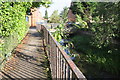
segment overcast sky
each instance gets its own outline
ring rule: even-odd
[[[48,14],[49,17],[53,12],[54,10],[58,10],[59,13],[62,11],[65,6],[69,7],[71,2],[71,0],[51,0],[53,1],[53,5],[52,3],[48,9],[47,8]],[[44,16],[46,8],[44,7],[40,7],[40,11],[42,14],[42,16]]]

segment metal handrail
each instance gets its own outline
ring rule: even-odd
[[[43,32],[44,40],[46,41],[44,41],[46,46],[47,54],[50,64],[51,72],[53,80],[54,79],[66,79],[70,80],[75,79],[82,80],[86,80],[85,76],[82,74],[82,73],[70,58],[65,52],[60,45],[54,38],[50,32],[48,31],[46,27],[42,25],[41,28],[41,29]]]

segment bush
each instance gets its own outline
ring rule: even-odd
[[[75,50],[79,52],[80,52],[80,56],[79,61],[82,61],[88,64],[95,65],[96,65],[96,67],[97,69],[102,71],[103,70],[107,72],[114,73],[112,74],[119,75],[120,73],[119,73],[120,71],[120,67],[119,69],[120,63],[119,65],[120,57],[119,59],[120,55],[118,50],[120,49],[118,45],[116,45],[112,44],[106,47],[101,48],[97,48],[97,47],[91,45],[91,43],[90,43],[92,39],[91,38],[90,36],[86,35],[82,35],[80,36],[75,36],[72,38]],[[77,64],[79,64],[78,62]]]
[[[30,0],[31,2],[4,2],[4,0],[0,1],[0,67],[4,60],[5,60],[10,56],[12,51],[17,45],[24,37],[26,34],[28,30],[28,28],[25,16],[27,14],[25,13],[30,14],[30,8],[39,7],[41,6],[39,5],[44,5],[45,7],[50,6],[48,5],[52,3],[48,0],[43,0],[40,2],[32,2],[34,0]]]
[[[18,43],[22,40],[26,33],[28,29],[26,19],[25,17],[26,13],[28,7],[30,7],[30,3],[25,3],[27,2],[22,3],[16,2],[4,2],[0,3],[0,15],[3,15],[1,16],[0,17],[0,37],[1,35],[0,40],[1,40],[0,45],[0,63],[1,67],[3,66],[1,65],[3,62],[3,61],[8,59],[9,56],[10,58],[12,50],[16,47]]]

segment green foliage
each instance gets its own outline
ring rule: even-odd
[[[52,23],[59,23],[60,21],[60,17],[58,13],[58,10],[55,10],[50,17],[50,18],[49,22]]]
[[[70,8],[75,15],[79,15],[81,18],[81,19],[87,23],[88,27],[91,27],[91,23],[90,25],[92,19],[92,15],[94,12],[94,11],[96,8],[97,3],[93,2],[95,3],[91,2],[73,2],[71,7]]]
[[[46,9],[44,18],[47,19],[48,19],[48,13]]]
[[[114,45],[114,49],[113,47],[111,47],[97,48],[91,45],[90,46],[90,41],[92,40],[91,36],[86,35],[82,35],[80,36],[76,36],[72,37],[72,40],[74,45],[74,49],[78,52],[80,53],[79,60],[78,58],[79,62],[78,60],[77,63],[78,65],[80,60],[81,61],[82,61],[88,64],[95,65],[96,65],[97,70],[101,70],[105,71],[110,72],[116,75],[119,75],[120,68],[119,67],[120,63],[119,65],[120,58],[118,57],[120,56],[119,51],[120,47],[119,49],[119,45]],[[112,44],[111,46],[113,46]]]
[[[68,7],[64,7],[63,10],[62,12],[61,10],[60,17],[62,18],[61,21],[64,21],[62,22],[66,23],[68,19],[67,20],[68,11]]]
[[[39,2],[32,2],[32,7],[40,7],[41,5],[46,7],[47,9],[49,7],[52,2],[50,1],[52,0],[42,0]]]
[[[2,2],[0,5],[0,16],[1,14],[0,19],[1,19],[0,22],[0,34],[1,38],[0,39],[1,39],[0,46],[0,63],[4,60],[9,59],[7,58],[11,56],[12,49],[13,50],[15,48],[20,41],[21,40],[22,40],[26,33],[28,29],[27,24],[25,17],[27,16],[25,16],[26,14],[27,8],[31,6],[31,3],[23,2]]]
[[[81,16],[77,15],[76,16],[76,22],[77,20],[78,24],[79,25],[75,24],[76,27],[81,28],[88,28],[88,27],[87,23],[83,20],[82,20]]]
[[[24,28],[26,25],[25,17],[26,11],[27,10],[26,7],[23,7],[27,4],[25,3],[19,3],[15,2],[11,3],[7,2],[9,3],[2,3],[0,7],[1,8],[0,11],[1,12],[0,15],[3,15],[1,16],[0,17],[1,18],[0,25],[1,23],[0,27],[1,25],[0,30],[0,35],[3,37],[11,35],[14,35],[11,33],[17,32],[19,32],[17,33],[23,35],[24,33],[24,31],[22,32],[21,30],[23,29],[24,30]],[[25,22],[22,22],[23,21]]]
[[[119,15],[118,10],[120,10],[118,7],[119,5],[120,7],[120,4],[118,3],[114,3],[108,2],[110,3],[99,3],[96,8],[95,12],[93,16],[94,16],[95,23],[93,23],[93,27],[92,30],[93,30],[95,34],[93,38],[94,40],[93,44],[100,48],[103,46],[107,46],[112,43],[113,38],[116,37],[120,37],[119,32],[120,31],[119,26],[119,22],[120,20],[118,18]]]
[[[92,46],[93,45],[100,48],[106,46],[107,46],[112,43],[113,43],[113,40],[118,38],[119,41],[120,36],[119,31],[120,33],[120,27],[119,29],[120,21],[119,17],[120,15],[119,16],[120,7],[119,9],[120,3],[120,2],[115,2],[117,3],[113,2],[114,3],[110,2],[98,2],[100,3],[92,2],[73,2],[71,7],[69,8],[74,12],[72,13],[77,14],[77,21],[81,24],[76,27],[82,28],[81,27],[83,28],[84,27],[83,22],[87,23],[88,27],[91,32],[91,29],[94,35],[93,38]]]
[[[89,28],[88,29],[88,33],[92,31],[92,35],[91,36],[85,35],[81,33],[81,35],[77,36],[75,36],[72,38],[74,46],[74,49],[80,53],[80,55],[77,60],[77,64],[78,66],[80,62],[82,66],[81,69],[83,69],[83,67],[86,69],[87,72],[91,72],[93,68],[93,71],[97,70],[99,71],[95,71],[99,73],[96,74],[100,76],[100,72],[104,72],[108,75],[112,73],[113,77],[115,75],[119,76],[120,68],[119,69],[120,63],[119,65],[120,57],[120,51],[119,53],[120,47],[119,49],[120,33],[119,35],[120,31],[120,2],[115,2],[117,3],[111,2],[101,2],[97,3],[93,2],[73,2],[71,8],[74,14],[76,14],[77,19],[75,20],[81,24],[83,24],[83,22],[86,22]],[[84,25],[79,25],[76,27],[80,28],[78,29],[85,28]],[[92,73],[90,74],[86,74],[90,76],[93,74],[93,72]],[[88,66],[89,65],[91,65],[92,67],[89,66],[89,69]],[[85,68],[85,64],[87,67]],[[94,78],[95,76],[95,75],[93,76]],[[91,70],[87,70],[90,69],[91,69]],[[83,31],[84,33],[84,30]]]
[[[59,43],[60,41],[64,35],[63,34],[63,30],[64,26],[65,25],[61,24],[54,29],[56,30],[53,34],[54,37]]]
[[[3,61],[4,60],[5,60],[10,56],[12,51],[23,38],[23,36],[24,38],[28,30],[28,26],[27,25],[28,23],[26,21],[26,12],[32,7],[36,7],[32,5],[34,5],[34,3],[30,2],[0,2],[0,66]],[[40,5],[41,3],[41,5],[45,5],[49,2],[42,1],[44,2],[36,2]],[[35,4],[37,8],[37,6],[39,5]]]

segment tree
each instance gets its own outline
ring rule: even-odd
[[[33,2],[35,1],[31,2],[27,2],[28,5],[28,3],[31,4],[30,7],[27,8],[27,13],[29,16],[30,11],[31,13],[30,8],[34,8],[43,6],[47,8],[51,6],[49,5],[53,3],[49,0],[43,0],[39,2]]]
[[[48,14],[47,10],[45,10],[45,14],[44,18],[47,19],[48,19]]]
[[[32,2],[32,7],[40,7],[41,5],[47,7],[49,7],[52,2],[50,1],[52,0],[42,0],[39,2]]]
[[[95,23],[92,25],[94,25],[93,30],[94,30],[94,34],[95,34],[93,38],[94,40],[94,44],[98,47],[106,46],[112,43],[113,43],[113,39],[115,39],[115,37],[120,37],[120,33],[119,35],[120,30],[119,26],[120,22],[120,19],[118,19],[119,15],[119,13],[118,13],[120,9],[119,9],[118,5],[119,7],[120,5],[119,3],[115,3],[110,2],[106,3],[99,3],[96,8],[95,10],[94,17]]]
[[[67,17],[68,11],[68,7],[64,7],[63,10],[62,12],[61,10],[60,16],[62,19],[62,20],[64,23],[67,22]]]
[[[55,10],[50,17],[50,22],[53,23],[59,23],[60,21],[60,17],[58,13],[58,10]]]
[[[77,20],[82,22],[82,20],[86,22],[87,22],[87,24],[89,28],[89,30],[92,30],[94,35],[93,38],[93,45],[94,45],[100,48],[104,46],[106,46],[112,43],[113,43],[114,40],[120,40],[120,36],[119,31],[120,33],[120,26],[119,28],[120,22],[120,16],[119,12],[120,10],[119,5],[120,7],[120,2],[101,2],[103,3],[99,2],[100,3],[92,2],[73,2],[70,8],[73,12],[73,13],[78,15],[79,20]]]
[[[95,3],[87,2],[72,2],[72,4],[70,8],[75,15],[79,15],[83,21],[87,22],[89,29],[91,26],[92,14],[93,14],[96,7],[97,3],[93,2]]]

